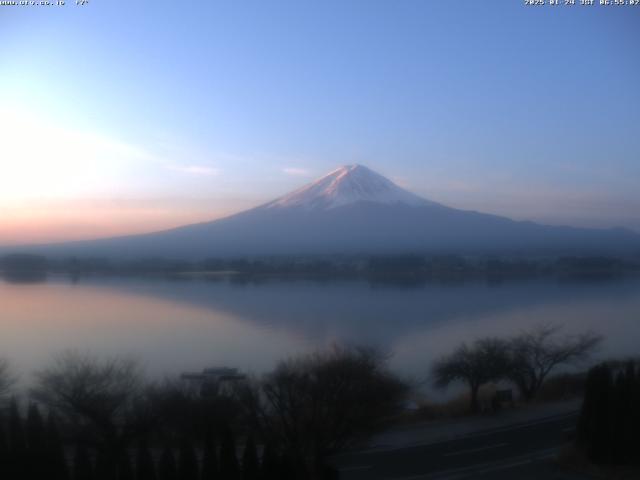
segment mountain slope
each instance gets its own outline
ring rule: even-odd
[[[46,254],[119,257],[128,258],[157,256],[190,259],[210,257],[303,254],[405,253],[410,252],[467,253],[507,252],[570,254],[640,251],[640,235],[621,229],[602,230],[544,226],[530,222],[517,222],[503,217],[450,208],[422,198],[399,187],[389,180],[361,165],[343,166],[312,183],[264,205],[222,219],[149,234],[92,241],[76,242],[32,249]]]

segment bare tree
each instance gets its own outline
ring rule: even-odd
[[[0,359],[0,400],[7,396],[10,392],[15,382],[15,378],[11,375],[9,362],[5,359]]]
[[[457,348],[452,354],[445,356],[436,362],[432,368],[432,374],[436,387],[445,388],[452,382],[459,381],[466,382],[470,389],[470,410],[476,413],[479,409],[478,396],[479,388],[486,383],[498,380],[506,375],[509,361],[507,342],[497,338],[485,338],[476,340],[471,346],[464,343]]]
[[[288,454],[314,468],[329,454],[338,451],[370,433],[386,418],[400,409],[407,390],[406,386],[386,369],[386,357],[375,349],[335,346],[326,351],[298,357],[280,363],[275,370],[252,388],[245,386],[241,392],[251,418],[264,436],[284,446]]]
[[[588,332],[573,336],[559,336],[560,328],[549,324],[537,326],[514,337],[510,342],[510,364],[508,377],[517,387],[523,399],[529,401],[535,398],[543,383],[552,370],[561,365],[574,363],[586,359],[596,348],[602,340],[601,336],[592,332]]]
[[[146,416],[139,404],[142,400],[144,391],[142,378],[137,363],[127,359],[101,359],[75,352],[65,352],[57,357],[52,366],[37,373],[37,385],[32,391],[33,398],[49,407],[75,428],[79,438],[93,443],[102,453],[110,466],[116,465],[120,456],[131,440],[136,437],[145,426]]]

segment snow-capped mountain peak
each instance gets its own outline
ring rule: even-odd
[[[392,181],[362,165],[355,164],[343,166],[329,173],[321,178],[267,204],[263,207],[272,209],[293,207],[314,210],[326,210],[359,202],[369,202],[381,204],[401,204],[413,206],[433,206],[437,204],[416,195],[396,185]]]

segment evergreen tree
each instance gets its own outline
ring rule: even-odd
[[[36,480],[44,478],[48,475],[49,471],[47,463],[47,457],[44,422],[38,408],[35,404],[31,404],[28,410],[26,426],[27,452],[28,463],[27,466],[27,477]]]
[[[195,451],[193,445],[186,437],[181,443],[179,454],[178,468],[179,480],[198,480],[198,463]]]
[[[633,362],[629,361],[625,367],[622,384],[622,403],[620,407],[622,411],[621,416],[622,422],[620,435],[620,439],[622,450],[621,454],[626,464],[632,464],[635,458],[634,451],[636,430],[634,430],[634,412],[638,404],[634,403],[635,399],[635,385],[636,379],[635,366]]]
[[[640,465],[640,441],[637,439],[640,434],[640,364],[637,364],[633,383],[632,406],[633,404],[632,415],[630,426],[632,432],[631,449],[632,464],[636,465]]]
[[[9,463],[9,448],[4,429],[3,420],[0,416],[0,465],[3,470],[7,469],[7,474],[11,473],[8,471]]]
[[[154,462],[145,439],[142,439],[138,445],[136,461],[137,480],[156,480],[156,474]]]
[[[604,363],[594,367],[588,372],[585,388],[585,395],[578,426],[578,443],[586,452],[589,459],[594,463],[629,464],[638,463],[640,449],[637,437],[639,418],[638,408],[640,397],[639,378],[635,364],[629,363],[622,368],[616,366],[615,370],[609,365]]]
[[[625,453],[626,447],[623,441],[623,433],[625,424],[628,420],[628,413],[625,407],[625,378],[623,372],[618,372],[612,385],[610,393],[610,402],[611,406],[609,432],[609,440],[608,444],[609,454],[609,461],[614,464],[623,464],[625,460]]]
[[[297,480],[297,478],[307,478],[303,476],[298,476],[296,473],[296,464],[293,456],[289,452],[285,451],[279,458],[279,480]]]
[[[10,402],[9,417],[9,426],[10,448],[13,455],[17,454],[22,455],[26,450],[26,443],[22,419],[20,415],[17,401],[14,397]]]
[[[49,413],[47,420],[45,435],[47,458],[48,480],[68,480],[69,476],[69,471],[64,451],[64,447],[58,430],[57,423],[53,414]]]
[[[236,450],[235,439],[232,432],[229,428],[225,428],[223,433],[220,452],[220,477],[224,480],[238,480],[240,476],[239,473],[239,468]]]
[[[128,452],[124,452],[120,457],[118,464],[118,469],[117,480],[134,480],[134,474],[130,456]]]
[[[27,466],[28,464],[26,453],[26,444],[22,419],[20,415],[19,408],[16,399],[14,398],[10,402],[9,417],[9,453],[10,457],[8,466],[9,478],[24,478],[28,472]]]
[[[28,449],[33,452],[42,453],[45,449],[45,428],[43,419],[36,404],[31,404],[28,409],[27,422],[27,439]]]
[[[610,448],[611,444],[610,434],[611,424],[611,413],[612,409],[611,400],[611,392],[613,383],[611,368],[605,364],[596,369],[596,376],[595,387],[593,391],[595,405],[593,415],[591,436],[587,453],[590,459],[597,463],[606,463],[610,462],[611,452]]]
[[[278,456],[276,452],[271,443],[266,443],[264,447],[262,458],[261,467],[261,476],[263,480],[279,480],[279,461]]]
[[[219,478],[219,470],[217,449],[213,435],[210,431],[206,437],[204,446],[201,477],[202,480],[215,480]]]
[[[73,467],[73,480],[94,480],[94,472],[91,458],[87,449],[83,444],[79,444],[76,449]]]
[[[243,480],[258,480],[259,476],[259,466],[256,446],[252,436],[249,436],[245,444],[242,462],[242,476]]]
[[[164,448],[164,449],[161,455],[159,465],[158,472],[158,476],[159,480],[178,480],[177,466],[176,465],[175,457],[171,448],[168,446]]]
[[[595,398],[596,380],[595,367],[589,370],[585,381],[584,394],[577,427],[577,442],[581,447],[586,448],[588,444],[591,433],[595,408]]]
[[[119,464],[119,459],[115,459],[109,455],[103,444],[97,451],[95,463],[94,476],[96,480],[116,480]]]

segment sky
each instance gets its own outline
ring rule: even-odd
[[[262,0],[194,2],[91,0],[82,6],[68,0],[64,6],[0,6],[0,244],[60,241],[151,231],[220,217],[269,201],[344,164],[362,163],[418,194],[447,205],[547,223],[597,227],[620,226],[640,230],[640,6],[524,6],[524,1],[326,0]]]

